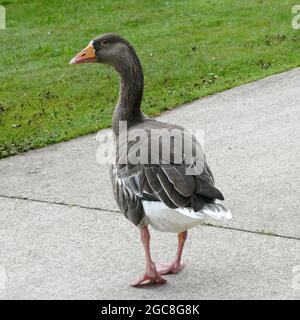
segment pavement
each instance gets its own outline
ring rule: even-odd
[[[300,199],[299,195],[300,175],[299,157],[300,153],[300,68],[273,76],[201,99],[164,113],[160,119],[194,129],[203,129],[205,133],[205,151],[209,165],[214,173],[217,187],[223,191],[226,199],[225,203],[233,213],[232,221],[225,224],[214,223],[190,230],[184,257],[186,267],[180,274],[165,276],[168,281],[167,285],[158,287],[148,286],[139,289],[131,288],[128,284],[144,272],[144,256],[137,229],[120,214],[112,196],[107,166],[98,164],[96,160],[96,154],[99,144],[95,134],[89,135],[16,156],[0,160],[0,299],[230,299],[300,299]],[[155,261],[170,260],[175,253],[177,239],[176,235],[152,231],[152,250]]]

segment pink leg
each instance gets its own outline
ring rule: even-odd
[[[179,272],[183,269],[184,265],[181,261],[183,250],[184,245],[187,237],[187,231],[185,231],[178,234],[178,247],[176,255],[174,259],[171,263],[162,263],[158,264],[157,268],[157,272],[160,274],[178,273]]]
[[[143,228],[142,228],[140,232],[145,252],[146,262],[146,270],[144,275],[135,282],[130,285],[134,287],[141,285],[141,284],[146,281],[150,281],[152,283],[158,284],[162,284],[166,283],[166,280],[162,278],[156,269],[155,263],[152,261],[150,251],[150,234],[147,226]]]

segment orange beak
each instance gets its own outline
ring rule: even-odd
[[[74,57],[70,62],[70,64],[89,63],[96,62],[96,57],[95,50],[91,42],[87,47]]]

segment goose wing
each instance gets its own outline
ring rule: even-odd
[[[155,121],[154,124],[143,125],[143,130],[147,132],[147,139],[133,140],[129,141],[127,145],[126,155],[122,154],[118,154],[118,159],[127,159],[127,164],[118,164],[116,172],[117,178],[122,180],[122,186],[127,196],[125,200],[116,202],[125,202],[127,206],[130,201],[134,203],[139,200],[161,201],[171,208],[193,207],[194,211],[198,211],[203,207],[206,202],[212,202],[216,199],[224,200],[222,193],[214,186],[214,178],[212,173],[207,164],[204,153],[198,141],[191,134],[187,139],[190,143],[183,148],[178,148],[178,142],[183,136],[184,129],[178,126],[170,125]],[[171,136],[166,134],[164,136],[170,147],[164,154],[163,138],[158,140],[155,135],[162,135],[157,131],[150,130],[159,126],[170,131],[170,129],[176,129]],[[132,163],[139,160],[136,156],[137,153],[147,155],[148,159],[143,163]],[[192,153],[197,150],[196,156]],[[167,159],[167,153],[171,156]],[[182,157],[177,157],[178,153]],[[192,174],[188,171],[193,170]]]

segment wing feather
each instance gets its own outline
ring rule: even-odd
[[[177,191],[173,184],[170,181],[164,171],[160,168],[157,173],[157,177],[161,186],[162,186],[168,197],[175,205],[175,207],[183,207],[187,206],[190,202],[189,197],[186,197]]]
[[[161,168],[164,172],[168,179],[173,185],[176,190],[182,195],[186,197],[188,197],[192,195],[194,191],[195,187],[194,177],[191,175],[186,175],[186,171],[185,173],[186,168],[184,165],[180,164],[175,164],[177,165],[162,165]]]

